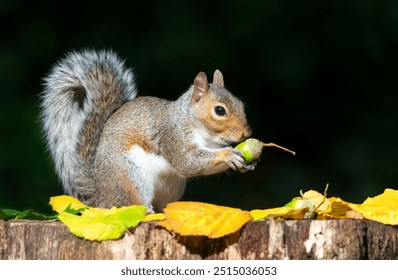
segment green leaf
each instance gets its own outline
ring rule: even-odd
[[[13,209],[9,209],[5,208],[4,209],[0,209],[0,220],[15,220],[19,219],[36,220],[47,220],[56,219],[58,215],[53,215],[49,216],[38,213],[31,210],[25,210],[21,211]]]
[[[64,211],[65,212],[76,215],[79,214],[80,214],[84,211],[88,210],[90,208],[88,207],[84,207],[77,209],[72,208],[72,204],[69,204]]]
[[[93,208],[83,212],[81,216],[80,216],[65,212],[60,213],[58,217],[69,229],[74,234],[79,237],[94,241],[94,240],[98,241],[121,238],[125,232],[129,228],[137,226],[142,220],[143,222],[146,212],[146,207],[133,205],[133,206],[117,208],[114,207],[110,209],[101,209],[101,211],[91,211]]]

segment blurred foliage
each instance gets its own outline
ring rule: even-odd
[[[223,72],[227,88],[245,102],[254,137],[267,142],[274,142],[296,151],[296,157],[275,149],[266,149],[256,170],[246,174],[225,174],[193,179],[189,182],[184,199],[214,203],[249,209],[281,206],[302,189],[323,190],[326,183],[330,182],[329,195],[342,197],[353,202],[361,202],[368,196],[379,194],[387,187],[396,188],[398,160],[398,127],[398,82],[397,75],[398,53],[398,1],[369,0],[357,1],[344,0],[306,1],[282,0],[278,1],[242,0],[220,1],[114,1],[104,4],[97,2],[74,2],[2,0],[0,4],[1,41],[0,48],[0,81],[1,89],[0,116],[0,207],[47,210],[49,197],[63,193],[43,141],[38,114],[38,96],[41,90],[42,79],[56,60],[69,50],[87,48],[110,48],[126,59],[126,64],[135,69],[137,83],[141,95],[154,95],[174,100],[188,88],[199,71],[205,71],[210,77],[216,68]]]

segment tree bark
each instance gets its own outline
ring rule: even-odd
[[[99,242],[93,242],[78,238],[71,234],[65,225],[58,221],[0,221],[0,259],[27,259],[31,260],[42,259],[53,260],[76,259],[186,259],[336,259],[398,259],[398,228],[381,224],[377,222],[364,220],[288,220],[284,221],[270,220],[249,223],[239,231],[230,235],[216,239],[198,236],[182,236],[168,231],[152,223],[143,223],[125,234],[122,239]]]

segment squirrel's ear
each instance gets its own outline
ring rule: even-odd
[[[198,102],[208,91],[209,86],[208,85],[208,81],[206,76],[204,72],[199,72],[194,81],[194,89],[192,99],[194,102]]]
[[[214,72],[213,79],[213,84],[214,84],[220,87],[224,87],[224,82],[223,75],[218,69]]]

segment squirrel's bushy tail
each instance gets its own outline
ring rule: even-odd
[[[133,74],[131,70],[124,67],[124,62],[120,60],[116,54],[111,51],[104,51],[98,52],[87,50],[80,52],[70,52],[54,66],[50,73],[44,79],[44,90],[41,95],[41,118],[46,139],[58,174],[61,179],[66,192],[83,200],[89,199],[94,191],[94,180],[92,174],[92,167],[94,162],[96,150],[102,130],[104,124],[108,119],[122,104],[135,97],[136,93]]]

